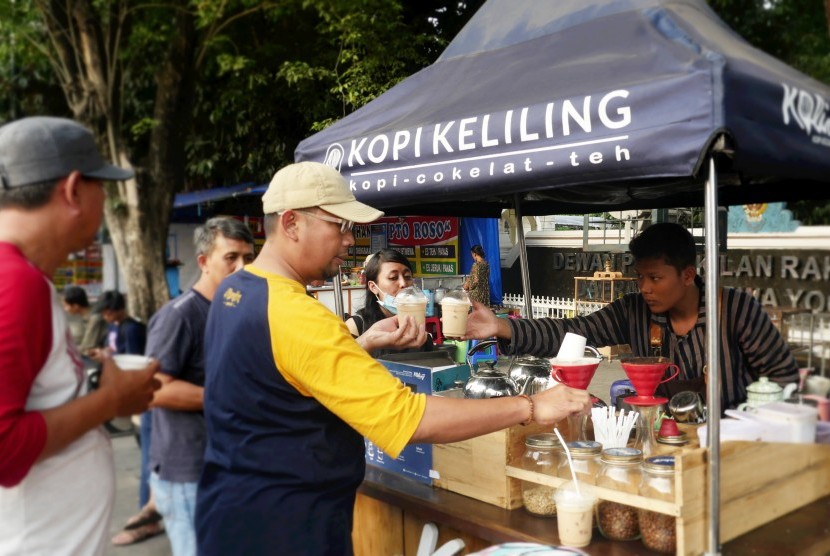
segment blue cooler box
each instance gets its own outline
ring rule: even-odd
[[[470,376],[469,367],[465,364],[458,364],[444,351],[390,354],[384,356],[378,361],[416,393],[432,394],[453,388],[456,381],[466,381]],[[366,448],[365,455],[367,463],[392,471],[426,484],[432,484],[430,473],[432,467],[432,444],[408,445],[397,458],[392,458],[367,439],[364,439]]]

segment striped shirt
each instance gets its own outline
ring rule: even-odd
[[[653,314],[639,293],[628,294],[592,314],[568,319],[509,319],[513,340],[509,343],[501,342],[502,352],[509,354],[526,354],[547,357],[555,356],[566,331],[586,336],[589,345],[600,346],[629,344],[634,356],[651,356],[650,329],[652,322],[660,326],[662,333],[662,354],[680,367],[679,380],[689,380],[701,378],[706,360],[706,336],[707,309],[702,279],[696,276],[700,297],[697,322],[686,335],[674,334],[667,313]],[[731,408],[746,400],[746,387],[763,375],[780,384],[798,381],[798,368],[787,344],[755,298],[743,290],[723,287],[722,310],[719,329],[722,408]]]

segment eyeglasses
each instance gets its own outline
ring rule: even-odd
[[[354,223],[353,221],[343,219],[336,217],[317,214],[301,210],[294,209],[294,212],[300,213],[317,219],[341,225],[340,226],[341,235],[349,232],[353,229]]]

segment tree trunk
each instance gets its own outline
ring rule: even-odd
[[[828,30],[828,34],[830,35],[830,0],[824,0],[825,13],[826,17],[826,21]]]
[[[169,217],[175,192],[181,190],[184,182],[186,132],[190,127],[195,84],[193,57],[196,43],[196,30],[191,14],[181,11],[176,14],[177,33],[169,48],[167,58],[162,62],[156,75],[157,90],[154,108],[155,127],[152,131],[146,171],[141,171],[138,177],[142,186],[137,189],[130,183],[120,184],[118,193],[112,199],[121,199],[125,206],[108,205],[107,222],[118,259],[124,267],[127,279],[131,314],[146,320],[170,298],[164,274]]]
[[[151,146],[145,168],[136,168],[136,179],[107,185],[108,199],[105,208],[105,219],[118,262],[126,278],[130,314],[145,321],[169,299],[165,275],[165,253],[169,220],[173,196],[183,186],[185,162],[185,137],[190,125],[195,86],[194,52],[197,38],[192,14],[177,9],[175,17],[178,32],[156,74],[157,92],[153,118],[157,124],[152,133]],[[119,166],[130,168],[134,166],[122,136],[121,75],[118,53],[128,27],[126,4],[115,1],[100,5],[93,0],[35,0],[44,19],[52,47],[56,53],[53,64],[69,106],[76,118],[95,131],[101,149]]]

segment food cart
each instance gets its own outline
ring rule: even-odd
[[[562,0],[554,3],[528,0],[488,0],[433,64],[402,82],[356,112],[299,144],[295,159],[326,162],[342,171],[360,200],[392,213],[498,216],[502,209],[515,209],[519,232],[520,258],[526,304],[531,297],[521,224],[524,214],[586,213],[617,209],[705,206],[706,298],[714,299],[718,290],[717,206],[827,197],[830,178],[830,134],[828,104],[830,89],[747,44],[714,14],[703,0]],[[709,446],[699,457],[706,479],[693,546],[715,555],[729,530],[722,531],[721,495],[727,490],[720,476],[730,476],[729,459],[721,459],[718,418],[712,418]],[[710,415],[719,415],[719,340],[714,326],[707,330]],[[798,502],[806,504],[828,493],[820,487]],[[774,519],[789,510],[776,502]]]

